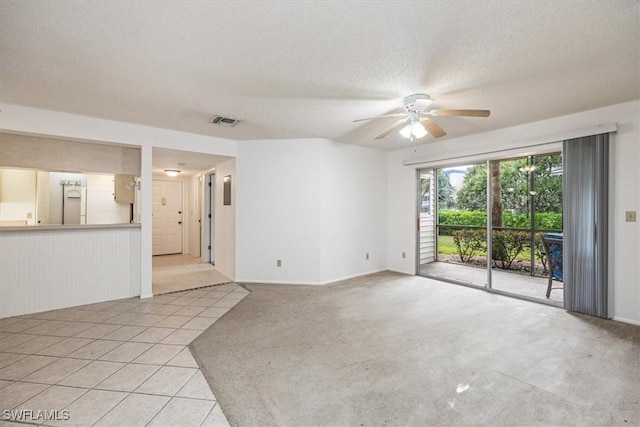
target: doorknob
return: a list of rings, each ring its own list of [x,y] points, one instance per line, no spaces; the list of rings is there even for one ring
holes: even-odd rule
[[[182,214],[182,211],[178,211],[178,214]]]
[[[178,225],[179,223],[181,226],[182,222],[183,221],[178,221]]]

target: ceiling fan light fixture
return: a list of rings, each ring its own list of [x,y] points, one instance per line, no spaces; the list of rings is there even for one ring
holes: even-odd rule
[[[404,113],[392,113],[371,117],[353,120],[353,123],[381,118],[397,117],[397,121],[386,128],[374,138],[378,140],[382,139],[401,128],[400,133],[403,137],[407,138],[415,142],[416,139],[421,138],[429,134],[436,138],[441,138],[448,134],[434,121],[430,119],[429,116],[452,116],[475,117],[487,117],[491,114],[489,110],[462,109],[444,109],[426,110],[434,101],[429,95],[421,93],[417,93],[404,97],[402,102]]]
[[[179,175],[181,171],[179,170],[170,169],[166,169],[165,171],[164,169],[165,174],[170,177],[175,177]]]
[[[416,122],[408,123],[403,129],[399,130],[401,135],[406,138],[411,138],[411,134],[417,139],[421,138],[427,135],[428,133],[424,126],[418,121],[414,121]]]

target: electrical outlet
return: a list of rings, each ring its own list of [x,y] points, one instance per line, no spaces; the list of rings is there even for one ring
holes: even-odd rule
[[[402,258],[405,259],[406,257],[406,252],[402,252]]]
[[[625,214],[626,222],[636,222],[636,211],[626,211]]]
[[[277,259],[276,262],[276,267],[281,267],[282,265],[282,261],[279,259]]]
[[[369,260],[369,253],[367,252],[365,256],[365,259],[368,260]]]
[[[31,212],[27,212],[26,215],[27,219],[32,219],[33,217],[33,213]]]

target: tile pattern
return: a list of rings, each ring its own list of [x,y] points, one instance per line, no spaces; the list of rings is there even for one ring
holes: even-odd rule
[[[145,300],[134,298],[107,302],[10,318],[0,320],[0,425],[15,425],[4,417],[4,411],[37,417],[37,411],[58,411],[58,419],[68,413],[70,419],[46,420],[42,418],[13,420],[52,426],[109,426],[113,425],[142,426],[224,426],[228,423],[202,373],[186,346],[249,293],[245,289],[231,283],[159,296]]]

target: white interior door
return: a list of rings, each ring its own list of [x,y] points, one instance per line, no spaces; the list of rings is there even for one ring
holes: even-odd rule
[[[182,253],[182,239],[183,183],[179,181],[171,181],[153,180],[153,255],[160,255]]]

